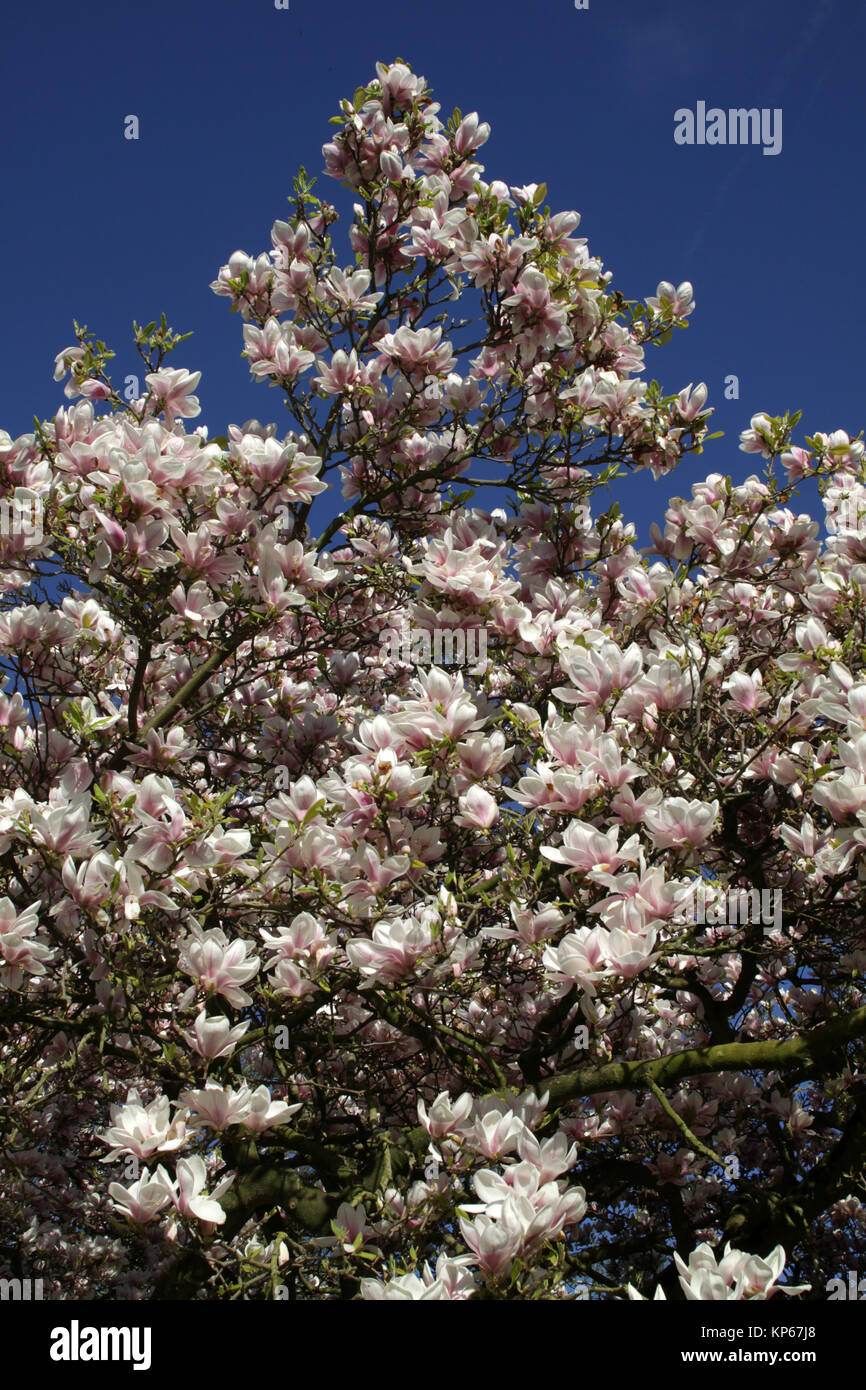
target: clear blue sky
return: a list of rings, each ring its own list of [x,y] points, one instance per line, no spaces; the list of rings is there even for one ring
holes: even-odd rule
[[[582,213],[580,232],[630,299],[652,295],[660,279],[693,281],[698,306],[687,330],[649,354],[648,369],[668,391],[704,379],[717,410],[711,426],[727,433],[701,457],[655,483],[645,474],[630,481],[623,499],[644,540],[648,521],[708,470],[744,477],[759,465],[736,446],[753,412],[803,408],[802,431],[841,427],[856,435],[864,422],[863,148],[866,129],[862,71],[866,18],[861,0],[593,0],[580,12],[571,0],[466,0],[457,6],[386,0],[364,7],[346,0],[291,0],[288,12],[268,0],[174,0],[163,6],[43,3],[6,9],[0,58],[5,214],[0,225],[3,278],[0,426],[17,436],[65,402],[52,377],[54,354],[73,341],[72,319],[84,322],[117,350],[116,381],[137,366],[129,325],[166,315],[175,329],[195,332],[170,363],[201,370],[202,421],[213,434],[253,416],[287,425],[281,394],[251,382],[241,351],[241,320],[207,286],[233,250],[265,251],[299,165],[318,175],[338,100],[374,74],[375,60],[406,59],[433,84],[444,111],[476,109],[494,130],[481,155],[488,179],[548,183],[550,206]],[[680,146],[674,142],[674,111],[706,106],[783,109],[783,150],[771,157],[758,146]],[[122,138],[128,113],[141,120],[138,142]],[[740,400],[724,400],[724,377],[739,376]],[[332,197],[338,186],[322,178],[318,190]]]

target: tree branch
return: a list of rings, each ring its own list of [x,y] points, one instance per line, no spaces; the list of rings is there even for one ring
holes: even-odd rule
[[[171,720],[176,714],[218,668],[224,660],[236,650],[254,631],[243,623],[238,630],[225,642],[218,646],[169,701],[138,730],[136,742],[142,742],[150,732],[160,728]],[[108,765],[111,770],[118,771],[125,765],[128,755],[122,746],[115,753]]]
[[[331,1215],[339,1203],[319,1188],[306,1185],[296,1173],[268,1165],[258,1165],[252,1171],[238,1175],[232,1187],[218,1199],[227,1216],[219,1231],[222,1239],[231,1240],[250,1217],[259,1211],[281,1206],[309,1233],[318,1233],[326,1228]]]
[[[667,1085],[695,1075],[730,1071],[771,1070],[810,1066],[849,1041],[866,1034],[866,1006],[847,1016],[835,1018],[807,1032],[788,1039],[723,1044],[689,1050],[650,1060],[612,1063],[546,1079],[536,1089],[550,1092],[550,1106],[558,1106],[575,1097],[620,1090],[635,1090],[647,1087],[651,1081],[659,1085]]]

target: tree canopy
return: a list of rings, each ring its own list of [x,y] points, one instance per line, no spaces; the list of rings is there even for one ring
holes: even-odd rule
[[[12,1272],[49,1270],[56,1298],[766,1298],[782,1290],[814,1299],[866,1248],[863,1209],[866,811],[866,491],[862,442],[838,430],[795,439],[799,416],[755,415],[740,440],[762,470],[739,484],[717,471],[670,503],[648,551],[603,490],[616,475],[647,469],[658,479],[709,443],[706,385],[666,393],[645,374],[645,352],[686,327],[693,287],[662,282],[644,302],[627,301],[577,232],[577,212],[550,212],[545,186],[487,182],[478,155],[490,132],[475,112],[442,120],[428,83],[398,59],[339,106],[324,171],[350,193],[325,202],[303,169],[264,254],[233,253],[212,286],[240,315],[250,372],[283,392],[291,427],[248,421],[216,437],[197,425],[199,373],[165,365],[182,340],[163,319],[135,329],[146,389],[112,383],[109,348],[83,326],[56,362],[70,404],[17,440],[0,433],[2,655],[0,843],[0,1237]],[[827,527],[797,508],[802,481],[817,480]]]

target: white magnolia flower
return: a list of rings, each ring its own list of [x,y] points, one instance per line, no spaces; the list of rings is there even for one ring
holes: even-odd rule
[[[186,1127],[180,1113],[175,1115],[174,1121],[170,1121],[170,1100],[162,1094],[146,1106],[141,1105],[138,1091],[133,1088],[128,1093],[126,1104],[110,1106],[111,1125],[105,1132],[96,1136],[101,1142],[110,1145],[110,1152],[100,1161],[113,1162],[123,1154],[130,1154],[144,1161],[155,1153],[175,1150],[187,1142]]]

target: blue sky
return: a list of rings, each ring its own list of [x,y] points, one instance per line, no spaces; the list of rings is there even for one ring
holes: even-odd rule
[[[697,305],[688,329],[648,355],[648,371],[669,391],[705,379],[724,438],[659,482],[641,474],[617,488],[627,516],[638,522],[641,541],[671,495],[688,495],[691,483],[713,470],[743,478],[760,466],[736,446],[753,412],[803,409],[802,432],[861,428],[866,279],[862,271],[863,151],[866,118],[861,85],[866,16],[859,0],[593,0],[581,11],[570,0],[471,0],[447,7],[385,0],[364,9],[348,0],[291,0],[288,12],[268,0],[176,0],[160,8],[44,2],[6,10],[0,66],[6,213],[0,226],[4,274],[0,426],[16,436],[65,402],[52,378],[54,353],[73,342],[72,319],[85,323],[116,350],[115,380],[137,367],[130,326],[165,315],[176,329],[195,333],[170,362],[204,372],[198,394],[212,435],[251,416],[288,425],[280,394],[251,382],[242,351],[241,322],[207,287],[233,250],[266,251],[299,164],[318,176],[338,100],[374,74],[375,61],[401,57],[429,79],[447,116],[455,105],[492,123],[492,137],[480,153],[488,179],[547,183],[551,210],[577,209],[591,250],[614,272],[613,285],[631,299],[654,294],[658,280],[693,281]],[[681,146],[674,142],[674,112],[706,106],[782,108],[782,150],[774,157],[757,146]],[[124,140],[124,116],[139,116],[140,140]],[[728,374],[739,377],[739,400],[723,398]],[[334,198],[338,185],[322,178],[316,191]]]

